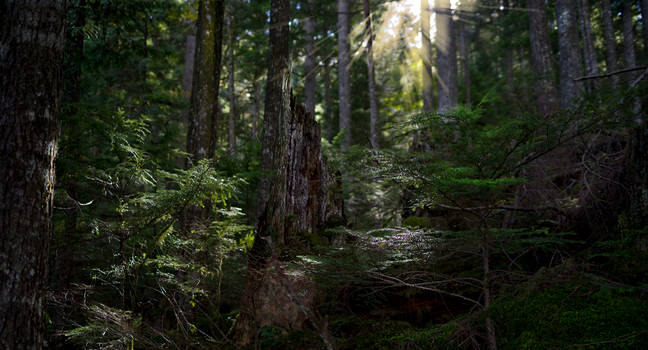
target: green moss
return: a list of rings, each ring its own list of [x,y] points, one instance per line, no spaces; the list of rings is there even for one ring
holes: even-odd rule
[[[648,302],[632,295],[625,295],[623,291],[608,287],[600,288],[583,284],[563,283],[546,289],[533,291],[522,297],[501,297],[494,301],[491,312],[495,322],[500,349],[541,349],[558,348],[591,349],[648,349]]]

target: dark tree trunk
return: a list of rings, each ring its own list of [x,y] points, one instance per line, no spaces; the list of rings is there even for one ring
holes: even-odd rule
[[[583,75],[582,59],[579,48],[579,38],[578,34],[576,5],[573,0],[556,0],[555,6],[556,10],[558,31],[560,63],[560,104],[562,108],[569,108],[573,103],[582,93],[582,83],[573,79]]]
[[[304,66],[305,84],[304,82],[305,103],[307,112],[315,116],[316,92],[316,72],[315,47],[314,43],[315,27],[315,23],[314,19],[316,15],[315,10],[316,2],[313,0],[308,0],[308,16],[305,18],[304,23],[306,38],[306,46],[305,44],[306,56]]]
[[[631,68],[636,66],[636,56],[635,49],[633,25],[633,21],[632,4],[626,1],[623,5],[622,17],[623,21],[623,36],[624,58],[625,64],[627,68]],[[632,76],[632,73],[629,73],[629,76]]]
[[[66,19],[65,1],[23,1],[2,2],[0,9],[0,176],[2,183],[0,190],[0,291],[0,348],[16,350],[25,349],[41,349],[44,345],[44,320],[43,297],[47,274],[47,260],[51,231],[51,219],[55,178],[54,161],[57,153],[59,132],[57,118],[62,88],[64,31]]]
[[[458,99],[457,76],[457,66],[456,45],[450,4],[450,0],[435,0],[436,26],[436,37],[435,41],[436,51],[437,84],[438,104],[438,112],[443,113],[457,106]]]
[[[421,35],[422,41],[421,56],[423,65],[422,70],[423,92],[423,108],[424,112],[432,112],[434,108],[434,95],[432,69],[432,50],[430,36],[430,8],[428,0],[421,0]]]
[[[537,108],[540,115],[546,117],[554,113],[557,108],[557,98],[555,93],[554,74],[551,57],[551,47],[548,30],[548,22],[545,3],[545,0],[528,0],[529,13],[531,53],[531,63],[536,79]]]
[[[617,54],[615,32],[612,20],[610,4],[610,0],[602,0],[602,14],[606,52],[606,72],[613,72],[617,70]],[[612,75],[611,79],[614,86],[618,85],[618,75]]]
[[[258,137],[258,128],[260,117],[260,107],[261,101],[260,90],[260,86],[259,82],[256,77],[253,82],[253,105],[254,111],[252,123],[252,138],[255,139]]]
[[[643,32],[644,50],[646,55],[648,56],[648,0],[641,0],[641,4],[642,24]]]
[[[187,34],[185,40],[185,54],[184,63],[185,63],[183,76],[182,83],[183,91],[185,92],[185,96],[189,97],[191,93],[193,77],[194,63],[196,48],[196,36],[191,34]]]
[[[459,32],[460,50],[462,69],[464,83],[465,95],[465,103],[468,107],[471,103],[471,91],[469,51],[469,45],[470,45],[467,31],[463,22],[459,23]],[[512,56],[510,55],[511,51],[507,49],[507,53],[506,57],[508,58],[506,67],[507,71],[507,78],[510,77],[510,73],[511,69],[508,65],[509,62],[512,63]]]
[[[363,7],[365,20],[367,41],[367,56],[368,78],[369,91],[370,109],[370,144],[372,148],[377,149],[378,147],[378,134],[377,130],[378,118],[378,109],[376,97],[375,74],[373,56],[373,32],[369,0],[363,0]]]
[[[227,12],[228,44],[229,53],[228,56],[228,87],[229,107],[228,130],[228,150],[230,155],[234,155],[236,146],[235,124],[236,110],[235,85],[234,86],[235,77],[234,54],[234,50],[235,40],[233,26],[233,10],[231,4],[229,4]]]
[[[324,74],[324,105],[324,118],[326,129],[325,136],[328,141],[332,141],[335,135],[334,129],[334,125],[332,115],[332,109],[331,107],[332,103],[331,80],[331,65],[328,59],[325,63]]]
[[[224,12],[223,1],[217,0],[200,0],[198,14],[196,43],[191,98],[191,105],[188,123],[187,144],[187,151],[190,157],[187,162],[187,166],[193,165],[199,160],[213,157],[216,148],[218,119],[218,98],[220,82],[220,74],[222,51],[223,18]]]
[[[290,0],[271,0],[270,44],[264,120],[263,148],[261,168],[271,174],[259,182],[258,208],[259,212],[254,243],[249,255],[245,290],[241,302],[241,311],[235,327],[236,342],[244,346],[250,344],[258,329],[265,326],[278,326],[287,330],[302,329],[306,320],[310,320],[329,349],[333,347],[326,328],[326,322],[317,316],[313,308],[314,297],[313,284],[306,278],[295,277],[285,273],[280,258],[285,258],[283,248],[292,244],[292,233],[299,231],[313,232],[324,225],[331,216],[340,214],[338,207],[331,206],[327,197],[329,178],[321,155],[320,130],[312,114],[308,113],[290,97],[290,67],[289,38]]]
[[[352,145],[351,126],[351,111],[350,88],[350,48],[348,38],[349,34],[350,9],[349,0],[338,0],[337,4],[338,16],[338,72],[339,94],[339,131],[343,133],[341,148],[344,152]]]
[[[590,6],[588,0],[578,0],[579,15],[579,19],[581,31],[581,35],[583,44],[583,50],[586,75],[594,75],[599,73],[598,66],[598,61],[595,48],[594,47],[594,38],[592,30],[590,15]],[[588,82],[588,89],[594,89],[594,82]]]

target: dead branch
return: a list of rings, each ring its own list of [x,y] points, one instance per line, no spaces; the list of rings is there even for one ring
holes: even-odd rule
[[[572,80],[576,81],[580,81],[594,79],[604,78],[624,73],[634,71],[640,70],[644,70],[648,68],[648,66],[636,66],[638,67],[627,68],[615,71],[602,74],[599,74],[579,77]]]

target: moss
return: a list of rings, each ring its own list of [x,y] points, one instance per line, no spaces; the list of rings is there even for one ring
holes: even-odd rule
[[[569,283],[562,283],[545,289],[532,291],[522,297],[499,297],[492,305],[491,313],[496,324],[498,340],[501,349],[543,349],[568,347],[578,349],[648,349],[648,302],[632,295],[626,295],[627,292],[609,287],[597,287],[593,285]]]

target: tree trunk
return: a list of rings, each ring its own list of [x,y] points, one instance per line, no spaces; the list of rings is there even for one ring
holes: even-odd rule
[[[368,78],[369,91],[370,109],[370,144],[373,149],[378,149],[378,134],[377,130],[378,116],[378,110],[376,98],[375,75],[373,56],[373,32],[369,0],[364,0],[363,5],[366,28],[367,42],[367,56]]]
[[[644,50],[646,55],[648,56],[648,0],[642,0],[641,3],[642,24],[643,32]]]
[[[220,82],[220,74],[222,50],[223,0],[200,0],[199,5],[197,26],[196,47],[194,62],[195,66],[193,72],[190,113],[188,122],[187,145],[187,151],[189,155],[187,162],[187,167],[194,165],[199,160],[213,157],[216,148],[218,119],[218,98]]]
[[[185,62],[182,84],[183,91],[185,92],[185,96],[190,97],[191,93],[193,77],[194,63],[195,54],[196,46],[196,36],[190,34],[186,35],[185,44],[186,49],[184,62]]]
[[[255,139],[258,137],[258,128],[260,117],[260,98],[261,100],[260,93],[260,85],[258,80],[255,76],[253,83],[253,105],[254,111],[252,123],[252,138]]]
[[[457,66],[456,47],[450,3],[450,0],[435,0],[436,26],[436,36],[435,40],[436,52],[437,83],[438,103],[438,113],[444,113],[451,109],[456,108],[458,99],[457,76]]]
[[[315,115],[316,93],[316,72],[315,47],[314,42],[315,28],[314,19],[316,15],[315,10],[316,5],[315,0],[308,0],[308,16],[304,19],[304,24],[306,36],[306,46],[305,44],[306,56],[304,66],[304,70],[305,80],[304,87],[306,110],[310,114]]]
[[[267,290],[269,281],[266,277],[273,268],[273,262],[279,255],[278,247],[284,242],[285,206],[286,181],[287,173],[286,145],[288,134],[288,120],[290,116],[290,54],[289,49],[290,37],[289,24],[291,17],[290,0],[271,0],[268,69],[266,87],[261,169],[273,173],[260,180],[258,189],[257,226],[253,247],[249,253],[246,283],[240,306],[241,310],[235,326],[235,341],[242,346],[250,345],[260,327],[272,324],[272,315],[259,315],[265,304],[279,301],[271,294],[281,287],[276,285]],[[268,293],[269,298],[265,300],[259,298],[261,293]],[[274,270],[275,280],[279,280],[280,272]],[[285,322],[290,326],[294,317]],[[290,308],[293,315],[298,313]]]
[[[461,56],[462,71],[463,75],[465,92],[465,103],[468,107],[471,103],[470,71],[469,50],[469,43],[464,22],[460,22],[459,27],[460,54]],[[508,58],[506,67],[507,71],[507,79],[511,74],[511,67],[507,65],[512,62],[512,56],[510,55],[511,51],[507,49],[507,58]]]
[[[614,28],[611,15],[610,0],[602,0],[602,15],[604,31],[604,35],[606,50],[606,72],[613,72],[617,70],[617,60],[616,41]],[[614,74],[611,78],[612,84],[617,87],[618,84],[618,76]]]
[[[0,188],[0,282],[0,349],[41,349],[44,345],[44,318],[43,297],[47,276],[47,260],[51,231],[51,222],[55,177],[54,161],[57,153],[59,132],[57,118],[62,88],[64,31],[66,20],[65,1],[22,1],[3,2],[0,18],[0,96],[0,178],[3,184]]]
[[[432,52],[430,36],[430,8],[428,0],[421,0],[421,35],[422,43],[421,54],[422,62],[423,108],[424,112],[432,112],[434,108],[434,95],[432,69]]]
[[[551,57],[551,47],[548,30],[548,22],[545,4],[545,0],[528,0],[529,11],[531,63],[536,79],[536,96],[538,112],[541,116],[546,117],[554,113],[557,108],[557,98],[555,94],[554,75]]]
[[[351,111],[350,88],[350,49],[348,37],[349,35],[349,27],[350,11],[349,0],[338,0],[337,4],[338,8],[338,72],[339,94],[339,131],[343,133],[341,145],[342,151],[346,151],[352,144],[351,125]]]
[[[574,102],[574,100],[580,97],[582,93],[582,83],[573,80],[583,75],[582,59],[579,48],[579,38],[578,33],[576,5],[573,0],[556,0],[555,6],[556,10],[558,31],[560,62],[560,102],[561,108],[569,108]]]
[[[324,76],[324,101],[325,107],[324,114],[324,118],[326,129],[325,137],[328,141],[332,141],[335,135],[334,126],[331,107],[332,103],[331,82],[331,65],[328,59],[325,63]]]
[[[332,342],[326,330],[326,323],[314,312],[314,286],[309,279],[285,273],[280,257],[285,258],[283,248],[293,243],[292,233],[299,231],[313,232],[324,225],[331,216],[340,214],[339,207],[332,206],[327,197],[329,178],[321,155],[320,130],[312,115],[290,98],[290,61],[289,44],[290,0],[271,0],[271,11],[269,63],[265,106],[261,169],[272,173],[260,181],[258,199],[259,212],[254,243],[249,255],[245,289],[241,302],[241,311],[235,327],[236,342],[241,345],[250,345],[259,328],[266,326],[278,326],[288,330],[301,329],[306,320],[310,320],[329,349]]]
[[[234,78],[235,74],[234,57],[234,50],[235,40],[233,26],[233,10],[231,4],[230,4],[227,11],[228,43],[229,54],[228,55],[228,68],[229,72],[228,79],[229,113],[228,126],[228,151],[231,157],[234,155],[236,146],[235,123],[236,110],[235,91]]]
[[[623,21],[623,34],[624,60],[627,68],[631,68],[637,66],[636,60],[636,56],[634,44],[633,19],[632,4],[626,1],[623,5],[622,17]],[[632,76],[632,73],[629,73],[629,76]]]
[[[579,0],[578,3],[581,34],[583,45],[583,52],[585,65],[586,75],[594,75],[599,73],[598,66],[598,61],[595,48],[594,47],[594,37],[592,31],[590,16],[590,6],[588,0]],[[588,82],[588,89],[592,90],[595,86],[594,82]]]

